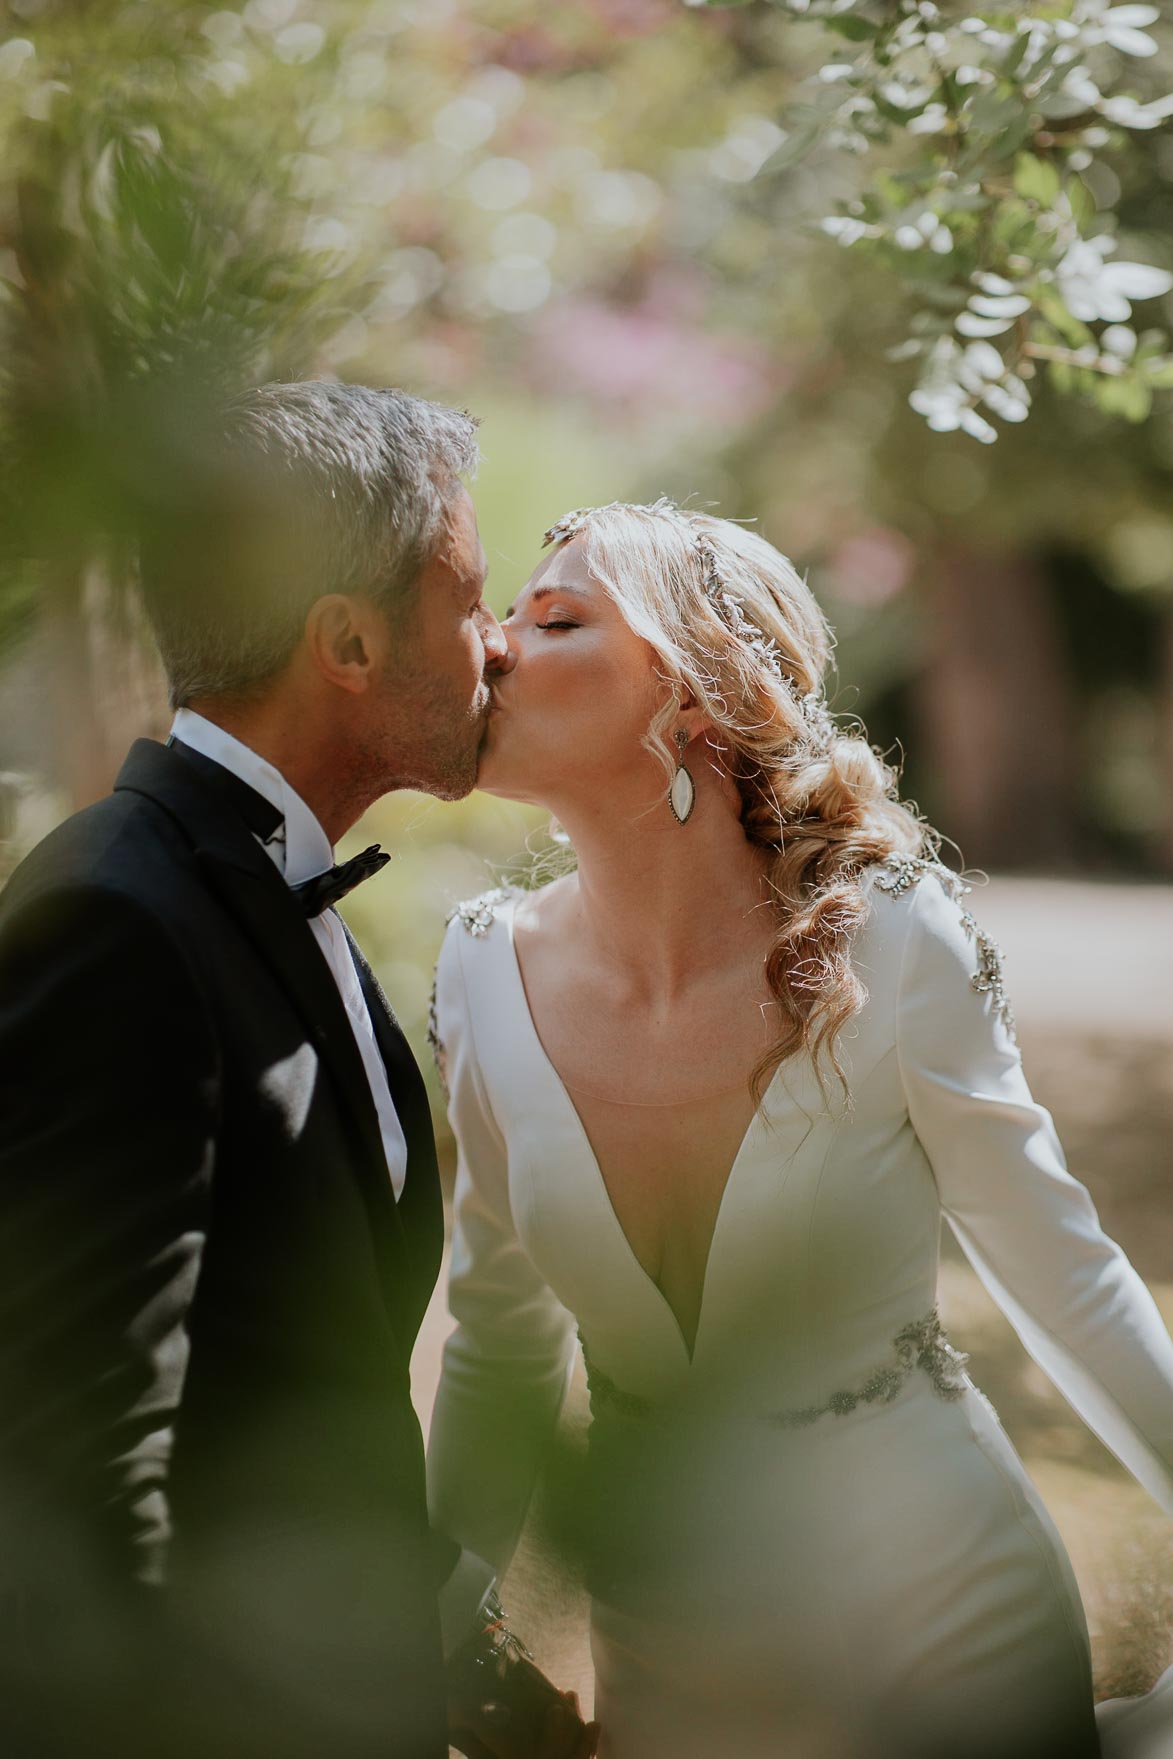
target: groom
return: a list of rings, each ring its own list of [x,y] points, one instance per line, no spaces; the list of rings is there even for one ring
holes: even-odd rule
[[[233,405],[211,451],[196,449],[150,517],[142,586],[178,710],[169,744],[135,743],[109,798],[69,820],[27,857],[0,899],[0,1753],[14,1759],[360,1759],[444,1759],[449,1711],[437,1600],[442,1588],[471,1631],[488,1581],[427,1523],[420,1433],[409,1395],[409,1355],[440,1266],[444,1220],[424,1085],[395,1018],[333,905],[387,858],[372,852],[335,868],[332,845],[386,791],[411,786],[453,800],[472,789],[502,632],[481,598],[487,568],[463,477],[476,463],[473,419],[395,392],[310,382],[263,387]],[[577,1730],[525,1742],[490,1703],[478,1753],[581,1752]]]

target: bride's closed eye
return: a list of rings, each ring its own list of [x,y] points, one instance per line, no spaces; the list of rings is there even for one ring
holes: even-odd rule
[[[545,630],[565,630],[580,627],[578,623],[568,620],[550,619],[545,622],[536,622],[535,627]]]

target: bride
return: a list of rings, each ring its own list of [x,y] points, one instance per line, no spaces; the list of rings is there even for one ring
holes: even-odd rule
[[[436,1026],[459,1153],[450,1301],[454,1318],[433,1425],[429,1469],[436,1521],[504,1572],[582,1339],[591,1393],[592,1645],[605,1759],[1076,1759],[1173,1751],[1173,1669],[1155,1694],[1093,1711],[1088,1635],[1072,1569],[1054,1526],[993,1411],[942,1331],[935,1304],[941,1213],[1034,1358],[1143,1485],[1173,1515],[1173,1346],[1148,1291],[1098,1220],[1024,1080],[996,948],[966,910],[962,886],[862,735],[833,721],[821,694],[831,641],[822,613],[788,561],[752,531],[662,502],[577,511],[546,534],[553,547],[511,610],[479,780],[487,792],[550,807],[574,844],[577,870],[531,893],[492,893],[455,913],[437,968]]]

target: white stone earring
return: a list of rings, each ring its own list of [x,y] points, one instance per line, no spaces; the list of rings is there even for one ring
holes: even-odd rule
[[[689,743],[689,735],[681,728],[675,735],[678,752],[678,767],[668,793],[668,801],[671,810],[678,823],[684,824],[691,815],[695,801],[695,785],[690,772],[683,762],[683,754]]]

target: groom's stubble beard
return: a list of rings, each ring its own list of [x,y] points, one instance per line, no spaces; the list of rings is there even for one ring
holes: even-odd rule
[[[436,679],[416,668],[384,683],[389,700],[384,733],[369,756],[370,781],[380,795],[396,789],[414,789],[451,802],[465,798],[474,789],[490,704],[489,688],[482,678],[471,701],[447,679]]]

